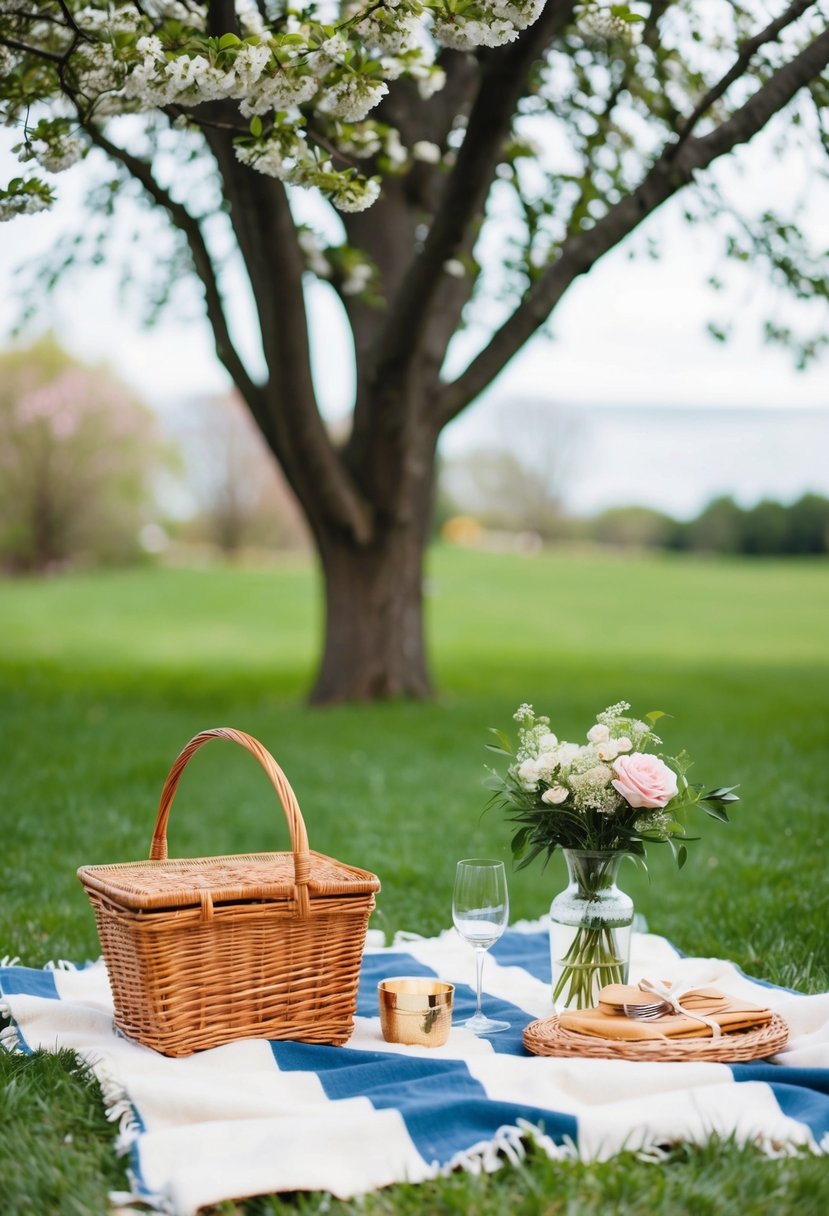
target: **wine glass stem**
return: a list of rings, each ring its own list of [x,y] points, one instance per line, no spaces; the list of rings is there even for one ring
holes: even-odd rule
[[[477,1001],[476,1012],[476,1017],[480,1019],[482,1012],[481,1006],[482,994],[482,980],[483,964],[486,951],[483,947],[475,947],[476,963],[476,997]]]

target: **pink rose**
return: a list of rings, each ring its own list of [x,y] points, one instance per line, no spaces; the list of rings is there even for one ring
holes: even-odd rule
[[[649,754],[635,752],[615,758],[612,767],[616,779],[610,783],[632,808],[662,808],[678,793],[677,778],[673,770],[657,757]]]

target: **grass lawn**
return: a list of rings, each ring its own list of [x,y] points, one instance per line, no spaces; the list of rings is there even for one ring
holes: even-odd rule
[[[700,839],[678,879],[667,852],[652,851],[650,882],[629,866],[621,881],[650,925],[690,954],[729,956],[751,974],[806,991],[829,990],[826,863],[829,835],[824,777],[827,736],[829,565],[823,562],[748,562],[683,558],[554,555],[532,558],[437,549],[429,563],[429,630],[439,696],[433,704],[308,710],[301,699],[311,680],[319,616],[316,578],[301,561],[266,570],[165,570],[85,575],[0,584],[0,720],[3,833],[0,950],[37,966],[52,958],[85,959],[99,953],[93,918],[74,871],[81,864],[146,856],[162,780],[180,747],[204,726],[234,725],[259,737],[283,765],[297,792],[313,848],[376,871],[382,879],[378,924],[430,934],[448,926],[455,857],[508,854],[509,828],[494,811],[483,816],[487,727],[510,728],[513,709],[525,699],[550,716],[559,736],[579,739],[602,707],[624,698],[640,713],[659,708],[671,714],[660,731],[669,750],[685,747],[697,761],[691,776],[709,785],[739,782],[742,799],[728,828],[699,815]],[[357,1204],[329,1204],[327,1198],[272,1199],[246,1205],[246,1212],[501,1213],[815,1212],[829,1211],[829,1178],[824,1159],[769,1161],[727,1144],[679,1151],[668,1168],[622,1158],[594,1168],[535,1160],[483,1180],[462,1176],[417,1189],[397,1188]],[[3,1212],[105,1212],[107,1190],[125,1185],[97,1095],[68,1058],[17,1060],[0,1055],[0,1192]],[[201,751],[185,776],[170,819],[171,853],[194,855],[286,847],[281,812],[258,766],[223,743]],[[511,875],[512,916],[537,917],[563,883],[563,862]]]

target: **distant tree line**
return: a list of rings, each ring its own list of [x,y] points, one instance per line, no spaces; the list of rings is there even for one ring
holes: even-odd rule
[[[750,507],[742,507],[730,496],[715,497],[694,519],[680,520],[651,507],[631,505],[610,508],[589,518],[574,518],[565,511],[564,474],[570,439],[560,420],[533,416],[522,409],[520,428],[513,418],[514,428],[532,436],[532,466],[525,453],[512,450],[508,433],[494,446],[472,451],[441,464],[435,519],[436,530],[450,537],[465,537],[474,544],[475,527],[491,534],[524,533],[543,543],[594,542],[607,546],[759,556],[818,555],[829,553],[829,498],[808,492],[791,505],[765,499]]]
[[[686,521],[676,520],[667,514],[644,507],[623,507],[606,510],[584,524],[587,537],[601,543],[613,545],[754,556],[792,556],[821,555],[829,552],[829,499],[813,493],[808,493],[789,505],[765,499],[750,507],[741,507],[731,496],[721,496],[710,502],[695,518]]]

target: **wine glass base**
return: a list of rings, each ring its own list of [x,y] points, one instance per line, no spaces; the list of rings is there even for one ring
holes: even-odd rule
[[[496,1033],[509,1029],[510,1023],[501,1020],[491,1019],[483,1015],[475,1015],[460,1024],[463,1028],[470,1030],[475,1034],[484,1035]]]

